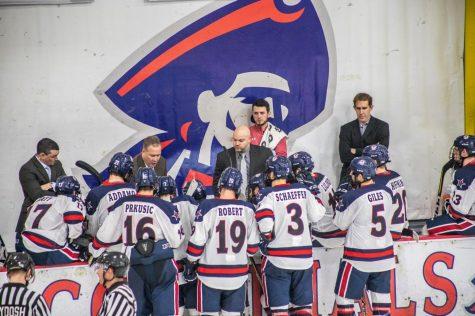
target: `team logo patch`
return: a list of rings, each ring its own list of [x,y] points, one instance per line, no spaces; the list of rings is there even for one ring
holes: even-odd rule
[[[251,105],[256,98],[264,98],[270,103],[272,123],[289,135],[289,146],[299,137],[307,133],[323,122],[332,113],[336,75],[335,43],[329,18],[321,0],[242,0],[229,3],[217,1],[183,19],[159,34],[141,47],[114,70],[95,91],[98,100],[111,115],[136,131],[132,136],[117,146],[94,167],[103,171],[114,152],[122,151],[134,156],[140,152],[142,139],[147,136],[158,135],[162,142],[162,154],[167,160],[168,172],[176,181],[179,188],[183,182],[195,178],[207,185],[211,184],[216,155],[224,147],[231,147],[231,133],[237,126],[250,123]]]

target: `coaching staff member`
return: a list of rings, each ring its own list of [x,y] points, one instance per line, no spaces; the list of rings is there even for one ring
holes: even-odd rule
[[[58,160],[59,150],[58,144],[54,141],[48,138],[43,138],[38,142],[36,154],[20,168],[19,175],[20,182],[24,196],[24,200],[21,208],[21,212],[17,223],[16,230],[17,238],[16,245],[17,251],[23,251],[22,247],[19,243],[21,239],[20,235],[23,229],[27,214],[28,207],[33,204],[36,199],[47,195],[54,196],[53,185],[58,177],[65,175],[61,162]]]
[[[133,174],[130,178],[133,182],[137,173],[137,172],[140,167],[148,167],[154,169],[157,176],[164,176],[167,174],[166,159],[161,155],[162,151],[161,142],[157,136],[150,136],[144,139],[141,153],[134,157],[133,162]]]
[[[389,147],[389,138],[390,136],[388,123],[370,115],[373,108],[372,97],[366,93],[358,93],[353,100],[353,107],[358,118],[342,126],[340,130],[339,141],[339,153],[341,161],[343,165],[340,176],[340,183],[348,181],[348,168],[351,161],[354,157],[362,156],[362,149],[368,145],[379,143]]]
[[[251,144],[251,133],[248,126],[240,126],[233,132],[233,147],[229,149],[224,150],[217,155],[216,165],[213,177],[213,188],[216,196],[219,193],[217,185],[222,172],[228,167],[233,167],[239,170],[243,176],[243,180],[240,192],[240,199],[245,198],[248,180],[254,175],[265,171],[265,162],[267,158],[273,155],[271,150],[268,148]]]

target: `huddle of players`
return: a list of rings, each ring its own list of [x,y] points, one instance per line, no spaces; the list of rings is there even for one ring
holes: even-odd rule
[[[390,308],[389,289],[390,270],[395,267],[393,241],[406,231],[406,194],[401,177],[385,165],[389,162],[388,150],[383,145],[370,145],[363,152],[364,156],[353,159],[350,165],[351,184],[342,184],[335,193],[328,178],[312,171],[314,166],[310,156],[302,151],[287,158],[271,156],[266,163],[266,174],[252,177],[247,195],[252,203],[236,200],[243,178],[237,169],[229,168],[224,171],[218,184],[220,196],[215,199],[205,200],[204,188],[197,182],[189,183],[185,189],[202,202],[187,196],[176,197],[176,187],[171,177],[157,177],[152,169],[144,168],[138,172],[135,186],[125,181],[133,165],[130,156],[119,153],[113,157],[109,166],[110,178],[100,186],[90,191],[84,207],[79,196],[79,185],[73,177],[58,178],[55,197],[41,198],[32,205],[23,235],[23,241],[28,252],[39,264],[57,264],[80,258],[80,248],[85,246],[83,230],[95,237],[89,248],[94,257],[99,257],[96,264],[100,280],[109,290],[101,313],[127,315],[156,313],[166,315],[179,314],[183,304],[192,313],[215,314],[219,313],[238,314],[244,310],[245,286],[248,271],[247,256],[253,256],[260,248],[263,255],[262,270],[265,300],[273,315],[288,314],[311,315],[312,291],[312,246],[334,247],[344,243],[344,252],[335,289],[337,307],[340,315],[353,315],[354,300],[361,298],[365,287],[371,291],[373,314],[387,314]],[[473,230],[473,179],[475,175],[475,137],[462,135],[453,143],[461,165],[454,175],[453,192],[447,206],[448,214],[427,223],[429,232],[445,227],[444,233],[453,233],[457,228],[468,233]],[[123,280],[129,265],[128,279],[132,292]],[[82,227],[86,216],[90,227]],[[118,244],[124,253],[113,251]]]
[[[368,289],[378,294],[373,297],[373,311],[384,310],[389,302],[389,271],[394,265],[392,241],[388,228],[399,233],[404,225],[389,218],[405,220],[405,193],[399,175],[384,168],[389,159],[385,147],[376,145],[364,151],[377,161],[378,168],[384,170],[378,185],[372,187],[376,173],[376,166],[370,157],[355,158],[351,165],[352,186],[340,187],[338,208],[330,181],[324,175],[312,173],[313,163],[310,156],[302,151],[288,158],[270,157],[266,163],[266,174],[252,178],[249,190],[249,199],[257,205],[237,200],[243,178],[237,169],[229,168],[224,171],[218,184],[219,198],[205,200],[204,189],[195,183],[190,183],[186,189],[203,201],[199,204],[191,197],[176,197],[176,188],[172,177],[156,177],[153,169],[143,168],[138,171],[135,186],[125,181],[132,168],[132,157],[121,153],[114,155],[109,166],[109,179],[89,192],[85,209],[79,197],[79,185],[73,177],[64,177],[57,180],[57,196],[40,199],[33,204],[22,236],[25,247],[35,260],[44,264],[58,264],[79,258],[81,249],[86,243],[83,230],[95,237],[88,248],[93,257],[99,257],[98,276],[111,293],[116,283],[120,285],[114,299],[105,299],[102,312],[107,315],[113,305],[120,315],[149,314],[177,315],[184,304],[188,310],[206,314],[240,314],[245,308],[245,283],[248,272],[247,257],[255,254],[260,246],[263,255],[262,272],[266,304],[274,315],[287,314],[311,315],[312,293],[312,239],[315,246],[343,243],[346,234],[345,251],[336,287],[338,309],[343,313],[352,313],[352,300],[361,297],[366,280]],[[387,188],[402,189],[400,213],[391,214],[394,193]],[[111,281],[125,277],[125,267],[129,266],[128,280],[133,296],[122,279],[111,285]],[[185,267],[183,275],[179,277],[180,263]],[[101,256],[115,258],[109,264]],[[84,222],[90,223],[88,227],[83,227]]]

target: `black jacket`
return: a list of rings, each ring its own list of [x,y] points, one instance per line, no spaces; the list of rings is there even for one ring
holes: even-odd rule
[[[135,182],[135,176],[137,172],[140,167],[145,167],[145,163],[142,157],[141,153],[138,154],[138,155],[134,157],[133,162],[133,173],[131,177],[130,178],[130,182]],[[160,156],[159,162],[155,165],[154,169],[158,177],[159,176],[166,176],[167,174],[166,159],[162,156]]]
[[[55,182],[58,177],[65,175],[61,162],[58,159],[52,167],[51,165],[51,181],[48,177],[48,175],[43,167],[36,157],[34,156],[20,168],[19,177],[24,196],[24,200],[21,208],[21,212],[17,223],[16,230],[19,234],[23,230],[27,215],[27,210],[38,198],[49,195],[54,195],[54,191],[46,191],[41,189],[41,185],[51,182]]]
[[[217,184],[222,172],[228,167],[232,167],[237,168],[236,156],[236,152],[234,148],[230,148],[217,154],[216,164],[213,177],[213,188],[216,195],[218,193],[217,188]],[[268,148],[251,144],[249,152],[250,154],[250,160],[249,173],[251,177],[254,175],[265,171],[265,162],[267,158],[273,155],[271,150]]]
[[[339,141],[339,154],[342,163],[348,165],[354,157],[361,156],[363,148],[369,145],[375,144],[377,143],[385,145],[387,148],[389,145],[389,138],[390,136],[388,123],[385,122],[374,117],[371,117],[363,135],[361,135],[358,120],[352,121],[342,126],[340,130]],[[356,149],[356,153],[354,156],[350,151],[351,147]]]
[[[378,143],[389,147],[389,141],[390,135],[388,123],[385,122],[372,116],[362,136],[360,132],[359,123],[357,119],[342,126],[340,130],[339,141],[339,153],[341,161],[343,165],[340,176],[340,183],[347,181],[347,169],[352,159],[362,155],[362,151],[366,146]],[[352,148],[356,148],[356,154],[352,154],[350,150]]]

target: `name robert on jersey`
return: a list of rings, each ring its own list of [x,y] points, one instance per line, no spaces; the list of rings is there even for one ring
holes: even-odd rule
[[[243,207],[218,207],[218,215],[221,216],[242,216]]]
[[[299,199],[306,199],[306,191],[304,190],[297,190],[299,191],[295,191],[279,192],[275,193],[276,201],[283,201]]]

